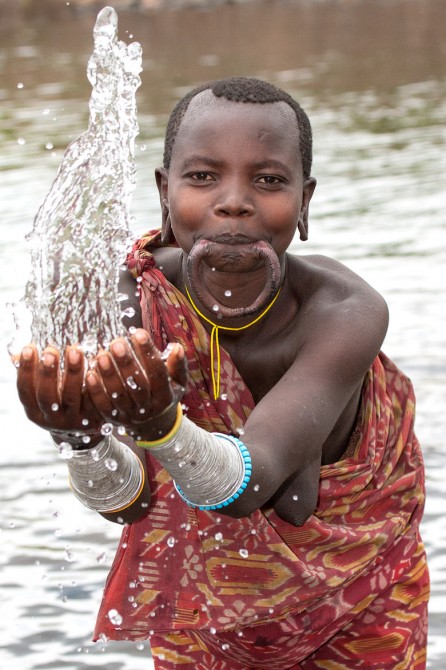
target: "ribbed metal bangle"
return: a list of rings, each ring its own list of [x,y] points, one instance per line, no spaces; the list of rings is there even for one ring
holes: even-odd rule
[[[183,417],[180,428],[172,439],[160,446],[151,448],[151,454],[157,458],[173,478],[179,495],[190,505],[202,509],[219,509],[232,503],[243,493],[249,481],[252,469],[250,456],[247,448],[238,438],[218,433],[210,433],[198,427],[186,417]]]
[[[141,462],[134,452],[111,435],[106,437],[92,449],[73,450],[71,459],[67,460],[71,487],[74,494],[87,508],[104,513],[111,513],[120,511],[126,508],[136,500],[144,486],[144,472]]]

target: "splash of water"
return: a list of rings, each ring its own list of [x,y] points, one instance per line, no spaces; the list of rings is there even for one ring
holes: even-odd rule
[[[87,75],[93,87],[89,104],[90,116],[88,130],[67,148],[55,180],[36,216],[32,232],[27,237],[31,252],[31,278],[26,287],[25,302],[32,315],[32,339],[42,348],[51,343],[63,350],[67,344],[80,343],[86,352],[95,353],[99,346],[105,346],[114,337],[125,334],[120,316],[118,286],[119,273],[130,239],[130,202],[136,179],[134,144],[138,130],[135,93],[140,84],[142,50],[138,42],[127,45],[117,39],[117,13],[110,7],[106,7],[98,15],[94,29],[94,51],[89,61]]]

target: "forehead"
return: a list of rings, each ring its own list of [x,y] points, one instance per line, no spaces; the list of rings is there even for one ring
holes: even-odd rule
[[[218,98],[209,90],[205,90],[192,99],[179,127],[173,148],[172,159],[186,151],[192,151],[198,145],[202,148],[215,149],[216,144],[233,145],[241,150],[241,144],[257,142],[260,150],[267,152],[286,149],[301,162],[298,125],[294,110],[284,101],[269,103],[250,103],[230,101],[224,98]]]

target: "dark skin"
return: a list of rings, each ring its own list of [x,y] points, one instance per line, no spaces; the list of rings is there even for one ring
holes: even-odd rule
[[[282,272],[282,288],[276,303],[262,320],[244,331],[220,331],[220,345],[227,350],[253,395],[256,406],[245,425],[243,440],[252,455],[253,472],[249,486],[239,499],[221,511],[233,517],[242,517],[272,502],[277,512],[290,522],[300,526],[316,508],[320,466],[341,459],[356,422],[364,375],[379,351],[387,329],[388,313],[384,300],[368,284],[336,261],[320,256],[298,257],[285,252],[297,232],[303,241],[308,236],[308,211],[316,180],[303,178],[295,113],[286,103],[259,104],[237,103],[215,98],[209,90],[193,98],[176,137],[170,168],[156,170],[166,238],[172,232],[181,248],[161,248],[154,253],[167,278],[184,293],[186,285],[200,310],[210,319],[216,319],[211,305],[202,304],[187,281],[186,258],[193,245],[202,239],[245,241],[266,241],[277,252]],[[83,385],[81,351],[77,373],[67,367],[60,393],[58,389],[58,352],[52,368],[39,361],[35,349],[27,362],[22,354],[18,377],[19,394],[30,419],[49,430],[62,426],[71,431],[86,411],[93,427],[107,419],[148,440],[166,433],[175,421],[175,404],[187,380],[184,353],[179,345],[171,352],[166,367],[142,327],[139,310],[130,324],[138,328],[130,340],[115,340],[109,352],[100,352]],[[218,303],[231,307],[251,305],[267,280],[265,266],[247,252],[200,266],[203,280]],[[147,486],[139,500],[119,515],[128,523],[142,515],[149,493]],[[134,280],[123,274],[121,289],[138,310]],[[49,407],[62,396],[74,399],[57,412],[59,425]],[[237,327],[252,321],[252,316],[223,320],[222,325]],[[130,375],[138,377],[139,390],[135,395],[123,381]],[[119,418],[110,413],[118,408]],[[111,393],[118,393],[118,405]]]

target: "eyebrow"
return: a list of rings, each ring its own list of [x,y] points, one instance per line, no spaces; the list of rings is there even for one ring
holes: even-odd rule
[[[198,165],[213,168],[219,168],[223,163],[209,156],[195,154],[188,157],[182,162],[181,167],[182,170],[188,170]],[[251,166],[254,170],[271,169],[277,169],[291,175],[293,171],[291,168],[281,161],[271,158],[266,158],[266,159],[252,163]]]
[[[216,168],[220,166],[221,162],[208,156],[194,154],[185,159],[181,164],[181,169],[186,170],[196,166],[198,164],[203,165],[208,167],[212,167]]]

